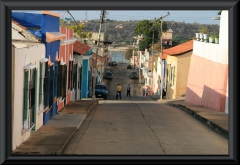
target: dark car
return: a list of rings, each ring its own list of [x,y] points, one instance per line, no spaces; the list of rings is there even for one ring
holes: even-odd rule
[[[104,78],[108,79],[112,79],[113,75],[114,74],[110,71],[107,71],[105,75],[104,74]]]
[[[130,77],[131,79],[136,78],[138,79],[139,77],[138,73],[136,71],[132,71],[130,74]]]
[[[117,66],[117,63],[114,61],[112,61],[112,66]]]
[[[129,65],[128,64],[127,69],[132,69],[132,67],[133,66]]]
[[[96,85],[95,86],[95,94],[96,98],[102,98],[107,99],[108,93],[108,89],[106,85],[98,84]]]

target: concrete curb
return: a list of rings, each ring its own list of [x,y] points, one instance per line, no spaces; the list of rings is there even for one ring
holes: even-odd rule
[[[184,111],[198,120],[211,129],[225,138],[228,139],[228,131],[220,127],[214,123],[203,117],[199,115],[195,112],[188,108],[184,106],[179,104],[175,104],[167,102],[167,105],[180,109]]]
[[[63,145],[60,150],[57,154],[57,155],[61,155],[69,142],[74,135],[77,131],[81,125],[88,115],[91,110],[98,104],[98,101],[96,101],[90,106],[89,107],[87,110],[87,113],[81,121],[77,126],[76,128],[72,133],[67,140]]]

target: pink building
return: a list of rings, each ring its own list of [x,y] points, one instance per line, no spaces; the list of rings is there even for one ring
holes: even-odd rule
[[[223,112],[228,113],[228,52],[228,11],[223,10],[221,13],[220,27],[219,36],[219,44],[204,42],[199,41],[195,40],[193,46],[193,54],[192,54],[188,77],[186,94],[185,101],[192,104],[201,105],[209,108],[219,112]]]
[[[76,40],[73,36],[74,31],[73,29],[69,29],[64,27],[60,27],[60,32],[66,35],[64,39],[60,40],[60,55],[59,57],[61,61],[62,69],[62,73],[65,78],[65,87],[61,90],[62,96],[63,97],[58,98],[58,111],[60,110],[67,104],[71,101],[71,97],[74,92],[74,90],[72,87],[72,83],[73,59],[73,45]]]

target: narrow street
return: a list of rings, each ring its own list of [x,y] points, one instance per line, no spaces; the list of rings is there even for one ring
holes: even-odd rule
[[[109,89],[109,95],[107,100],[99,100],[99,104],[92,110],[68,144],[63,154],[80,155],[165,155],[228,155],[228,141],[208,128],[198,121],[179,109],[171,107],[163,103],[154,101],[149,97],[143,97],[139,90],[138,79],[130,79],[129,74],[131,70],[127,70],[125,64],[118,64],[116,67],[112,68],[113,74],[113,80],[104,80]],[[118,83],[123,86],[122,96],[122,100],[116,100],[115,96],[116,92],[116,87]],[[130,98],[126,96],[126,86],[130,83],[132,87]]]

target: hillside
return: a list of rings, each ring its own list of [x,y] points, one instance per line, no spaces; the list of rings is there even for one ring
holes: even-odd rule
[[[106,40],[117,43],[119,45],[132,45],[133,41],[133,37],[136,36],[134,32],[136,26],[139,21],[121,21],[109,20],[105,20],[105,21],[102,27],[102,32],[106,32]],[[179,44],[195,37],[195,33],[199,31],[198,29],[203,24],[193,23],[178,22],[172,21],[166,21],[168,28],[171,28],[173,32],[173,45],[177,45]],[[85,25],[85,31],[90,31],[98,33],[99,27],[99,20],[88,20],[90,21],[84,23]],[[219,32],[219,25],[215,24],[216,25],[210,25],[206,24],[209,30],[209,32],[215,31]],[[120,24],[124,25],[123,26],[123,28],[119,29],[118,29],[114,27]]]

